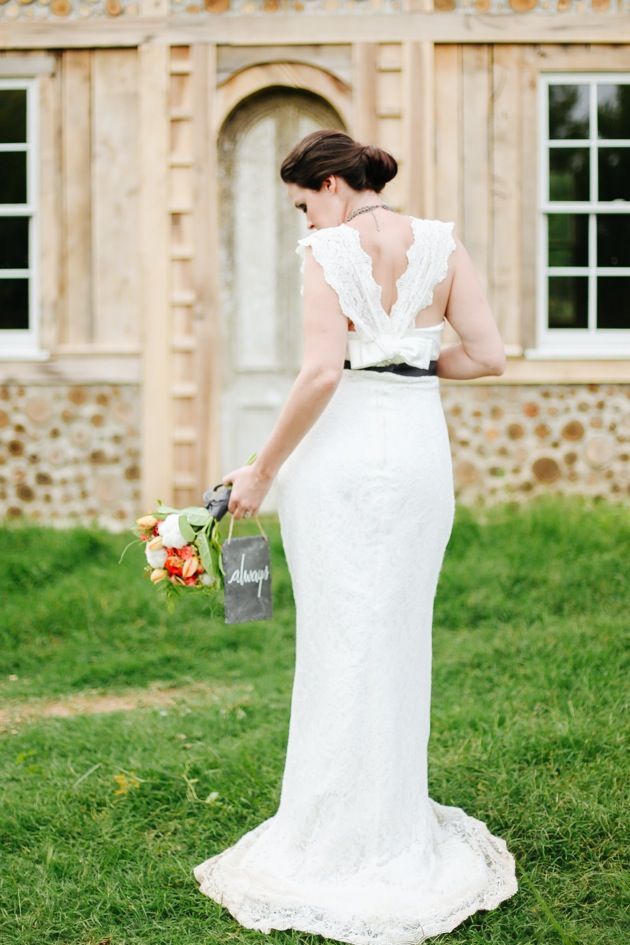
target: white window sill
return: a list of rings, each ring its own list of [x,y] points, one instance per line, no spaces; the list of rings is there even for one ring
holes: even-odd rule
[[[50,360],[50,352],[42,349],[13,349],[3,348],[0,341],[0,361],[38,361],[46,361]]]
[[[593,346],[587,348],[581,347],[572,348],[567,345],[560,348],[526,348],[522,354],[526,359],[535,360],[625,360],[630,359],[630,346],[623,347],[619,346],[599,349]]]

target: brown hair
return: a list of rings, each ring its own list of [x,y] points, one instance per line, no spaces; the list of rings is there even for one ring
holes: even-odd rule
[[[332,174],[342,177],[353,190],[371,189],[379,193],[388,181],[397,175],[398,165],[394,157],[386,151],[378,147],[361,145],[345,133],[335,129],[321,129],[309,133],[297,143],[283,161],[280,170],[281,179],[286,183],[294,183],[301,187],[318,191],[326,178]]]

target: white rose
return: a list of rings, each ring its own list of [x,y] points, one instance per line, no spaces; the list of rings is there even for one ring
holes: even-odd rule
[[[168,555],[165,549],[161,549],[153,551],[147,546],[145,546],[145,552],[148,563],[155,569],[161,569]]]
[[[158,531],[162,538],[163,544],[167,547],[180,548],[188,544],[187,540],[184,538],[179,529],[179,516],[175,513],[170,513],[158,526]]]

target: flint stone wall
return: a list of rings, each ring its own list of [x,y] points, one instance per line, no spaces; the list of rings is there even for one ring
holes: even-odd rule
[[[138,385],[87,384],[29,385],[0,385],[0,518],[8,520],[22,519],[55,525],[94,524],[114,530],[125,530],[140,513],[140,402]]]
[[[591,384],[442,386],[442,398],[448,425],[453,457],[456,496],[463,504],[486,505],[505,500],[520,500],[545,493],[576,494],[620,500],[629,496],[630,385],[593,383]]]
[[[452,449],[457,501],[467,505],[488,505],[507,500],[520,501],[545,493],[579,494],[621,501],[629,497],[630,386],[621,384],[539,385],[442,385],[442,396]],[[140,427],[140,391],[136,385],[89,384],[30,385],[0,385],[0,520],[29,520],[61,526],[92,523],[118,532],[130,528],[135,518],[149,510],[141,508]]]

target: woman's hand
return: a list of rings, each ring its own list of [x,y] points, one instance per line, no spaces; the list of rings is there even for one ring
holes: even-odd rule
[[[237,519],[253,516],[257,514],[261,505],[273,482],[273,478],[263,474],[255,465],[244,465],[223,476],[222,481],[223,485],[232,485],[228,507],[228,511]]]

